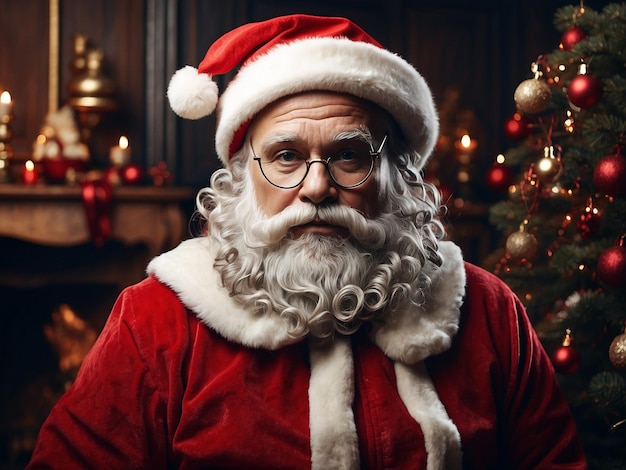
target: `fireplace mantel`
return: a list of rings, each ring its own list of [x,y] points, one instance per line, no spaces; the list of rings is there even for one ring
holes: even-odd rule
[[[1,184],[0,189],[0,236],[2,240],[16,240],[23,244],[18,247],[20,253],[5,254],[0,262],[0,285],[9,287],[32,288],[53,283],[101,283],[118,285],[120,289],[143,278],[147,262],[156,255],[175,246],[189,235],[188,220],[193,207],[195,192],[193,188],[182,187],[114,186],[111,202],[111,215],[112,236],[109,242],[127,247],[126,251],[110,250],[110,243],[102,249],[98,249],[92,240],[80,186],[60,185],[33,185]],[[49,266],[50,261],[38,260],[42,249],[53,250],[54,270]],[[67,252],[69,257],[76,256],[83,258],[79,263],[73,263],[71,259],[61,257]],[[69,252],[70,247],[88,247],[92,249]],[[13,249],[14,245],[3,242],[2,251]],[[141,247],[141,255],[134,254]],[[8,257],[13,262],[5,262]]]
[[[21,185],[5,184],[0,186],[0,236],[10,237],[33,243],[51,246],[70,246],[88,242],[91,237],[83,204],[80,186],[58,185]],[[113,239],[128,245],[142,243],[148,246],[150,255],[154,255],[173,246],[185,237],[187,224],[187,216],[180,206],[184,203],[191,204],[196,191],[192,188],[174,187],[115,186],[113,190],[111,219]]]

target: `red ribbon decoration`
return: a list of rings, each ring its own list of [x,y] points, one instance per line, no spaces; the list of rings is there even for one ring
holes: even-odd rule
[[[97,247],[102,247],[106,241],[112,237],[111,210],[112,195],[113,193],[111,184],[107,181],[103,179],[88,181],[81,183],[82,196],[89,230],[92,238]]]

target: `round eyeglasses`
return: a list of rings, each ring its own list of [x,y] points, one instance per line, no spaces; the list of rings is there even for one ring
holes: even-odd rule
[[[334,183],[341,188],[350,189],[360,186],[371,176],[374,168],[375,160],[380,156],[387,139],[385,135],[377,151],[369,141],[369,152],[365,153],[350,149],[344,149],[324,159],[307,160],[305,156],[293,150],[283,150],[273,155],[258,157],[252,148],[253,159],[258,162],[260,170],[265,178],[271,185],[283,189],[291,189],[300,185],[306,177],[312,164],[317,163],[323,164]]]

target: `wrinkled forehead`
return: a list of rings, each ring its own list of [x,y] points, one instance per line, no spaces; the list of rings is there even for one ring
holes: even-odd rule
[[[290,132],[297,133],[298,129],[326,125],[332,127],[332,134],[338,134],[344,131],[353,131],[359,129],[374,136],[379,138],[388,133],[391,121],[391,117],[383,109],[371,102],[348,94],[320,91],[313,91],[287,96],[276,101],[267,106],[253,118],[247,130],[248,136],[281,131],[286,134]]]

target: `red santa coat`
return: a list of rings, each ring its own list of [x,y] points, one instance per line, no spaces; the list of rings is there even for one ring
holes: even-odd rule
[[[249,318],[219,286],[211,262],[211,250],[207,239],[195,239],[154,260],[149,267],[150,278],[122,292],[101,335],[85,361],[73,386],[59,401],[41,430],[29,468],[150,468],[246,468],[265,469],[346,468],[396,469],[501,468],[582,469],[587,467],[570,412],[558,389],[551,365],[516,297],[498,278],[476,267],[462,262],[457,248],[443,244],[444,266],[434,277],[432,292],[420,312],[402,312],[382,326],[364,328],[350,338],[338,338],[332,347],[322,348],[290,340],[280,319]]]

